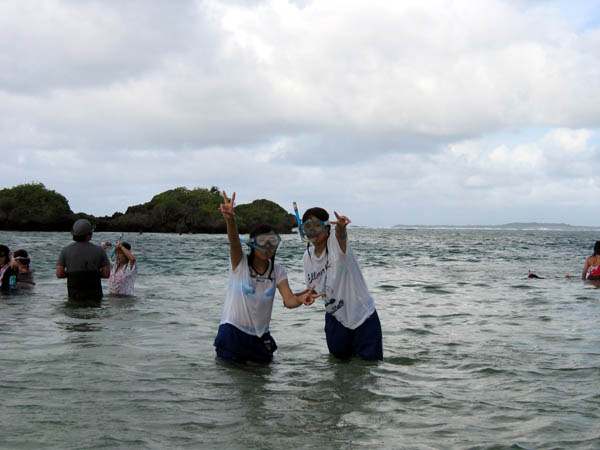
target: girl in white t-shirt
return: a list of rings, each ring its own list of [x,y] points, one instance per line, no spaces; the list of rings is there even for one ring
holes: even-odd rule
[[[247,243],[252,249],[247,256],[243,252],[235,218],[234,206],[235,192],[230,200],[223,191],[224,202],[219,208],[226,222],[228,238],[230,245],[230,258],[228,287],[222,316],[215,342],[217,356],[239,362],[253,361],[258,362],[270,362],[277,345],[268,331],[276,287],[278,289],[287,308],[295,308],[302,304],[311,305],[319,295],[312,288],[299,295],[294,295],[290,288],[285,270],[281,265],[275,262],[275,255],[281,239],[272,226],[265,224],[257,226],[250,234],[250,239]]]
[[[116,263],[112,265],[108,282],[110,293],[120,295],[132,295],[138,270],[135,257],[131,251],[131,245],[126,242],[116,242],[115,254]]]
[[[376,310],[374,301],[368,290],[353,251],[348,242],[346,226],[351,222],[347,217],[335,213],[337,220],[330,223],[336,226],[332,235],[328,212],[316,206],[307,210],[303,215],[301,229],[310,242],[304,254],[304,267],[306,287],[324,294],[325,313],[325,330],[328,348],[331,354],[339,358],[349,358],[355,355],[367,360],[383,360],[381,325]]]

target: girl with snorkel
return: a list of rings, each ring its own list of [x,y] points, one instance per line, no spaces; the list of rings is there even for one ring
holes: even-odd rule
[[[347,225],[352,222],[345,216],[341,216],[334,212],[337,220],[329,223],[329,214],[323,208],[315,207],[306,210],[299,225],[300,235],[308,242],[303,261],[305,277],[307,287],[316,286],[315,291],[324,293],[325,307],[325,332],[329,352],[336,357],[342,359],[358,356],[366,360],[383,360],[382,339],[382,332],[374,301],[368,290],[354,253],[348,242]],[[335,231],[331,234],[331,225],[335,225]]]
[[[226,222],[230,251],[229,281],[222,316],[217,335],[214,342],[217,356],[238,362],[252,361],[257,362],[270,362],[277,346],[269,331],[269,327],[276,287],[278,289],[287,308],[295,308],[303,304],[310,306],[319,295],[311,288],[298,295],[294,295],[290,288],[285,270],[281,265],[275,262],[276,251],[281,242],[281,238],[269,224],[258,225],[250,234],[250,238],[246,243],[251,249],[248,255],[244,254],[238,232],[234,210],[235,192],[229,200],[223,191],[224,202],[218,207]]]

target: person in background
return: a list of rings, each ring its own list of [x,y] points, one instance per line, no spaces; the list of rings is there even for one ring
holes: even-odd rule
[[[329,353],[340,359],[346,359],[356,355],[366,360],[382,360],[383,356],[381,324],[376,310],[374,300],[369,293],[354,253],[348,242],[347,225],[351,222],[348,218],[335,213],[337,220],[330,223],[327,211],[322,208],[314,207],[305,211],[302,220],[301,229],[309,242],[303,258],[306,287],[316,286],[316,292],[324,293],[325,307],[325,332]],[[331,232],[331,224],[335,224],[335,232]]]
[[[319,296],[312,288],[297,296],[292,293],[288,281],[286,272],[282,265],[275,262],[275,254],[282,240],[271,225],[263,224],[256,227],[250,234],[250,240],[246,243],[252,248],[248,256],[243,252],[235,219],[234,204],[235,192],[230,200],[223,191],[224,202],[219,208],[226,222],[230,250],[229,281],[221,320],[214,343],[217,356],[224,359],[242,363],[249,361],[264,363],[270,362],[277,347],[276,343],[269,331],[273,302],[277,287],[287,308],[295,308],[303,304],[309,306]]]
[[[30,269],[30,259],[28,253],[25,249],[19,249],[12,254],[11,265],[17,273],[15,287],[19,289],[30,289],[35,286],[34,277],[34,272],[36,271]]]
[[[59,256],[56,268],[56,278],[67,278],[67,287],[69,301],[77,303],[83,306],[99,306],[103,296],[101,278],[109,278],[110,272],[110,264],[104,249],[90,242],[94,228],[88,219],[79,219],[73,224],[72,233],[74,242],[63,248]]]
[[[600,281],[600,241],[595,241],[594,247],[593,254],[587,258],[585,262],[583,271],[581,276],[583,280],[587,279],[593,281]],[[589,270],[589,275],[587,274]]]
[[[126,242],[117,242],[115,250],[116,263],[113,264],[110,271],[110,275],[108,283],[110,293],[120,295],[132,295],[134,286],[138,271],[138,267],[136,263],[136,259],[131,250],[131,245]]]
[[[0,245],[0,289],[2,292],[6,292],[10,290],[16,283],[16,279],[17,271],[11,265],[11,256],[9,247],[5,245]]]

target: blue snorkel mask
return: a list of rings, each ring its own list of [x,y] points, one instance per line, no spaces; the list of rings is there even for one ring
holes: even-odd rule
[[[240,238],[240,241],[245,244],[252,248],[264,250],[271,248],[276,250],[280,245],[282,241],[281,237],[276,233],[270,233],[260,234],[248,240]]]
[[[330,224],[329,221],[324,221],[317,219],[312,219],[306,221],[301,224],[301,229],[303,234],[309,238],[317,236],[319,234]]]

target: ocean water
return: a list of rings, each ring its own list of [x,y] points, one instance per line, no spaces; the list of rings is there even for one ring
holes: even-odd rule
[[[219,323],[227,280],[228,246],[225,235],[126,234],[138,259],[139,271],[134,298],[105,297],[102,308],[73,308],[66,306],[66,282],[54,277],[55,262],[62,247],[71,242],[69,233],[34,233],[0,232],[0,243],[29,250],[37,282],[34,292],[0,295],[0,449],[178,449],[182,448],[273,449],[287,448],[502,449],[599,449],[600,441],[600,288],[579,279],[583,264],[598,236],[584,231],[539,231],[350,229],[350,239],[377,307],[383,330],[385,361],[376,364],[360,361],[339,362],[328,355],[323,329],[324,315],[322,303],[287,311],[277,293],[270,329],[279,347],[272,365],[229,365],[216,359],[212,343]],[[295,235],[286,235],[276,258],[286,266],[292,288],[302,288],[302,243]],[[108,233],[96,233],[94,242],[117,237]],[[529,268],[544,279],[527,279]]]

